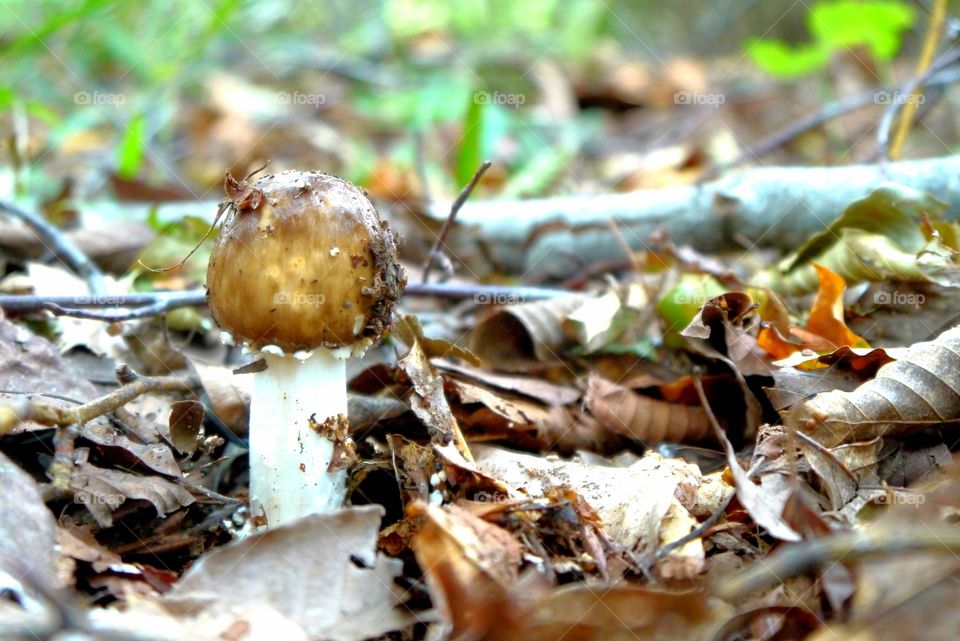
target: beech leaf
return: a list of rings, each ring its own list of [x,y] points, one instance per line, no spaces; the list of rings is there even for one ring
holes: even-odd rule
[[[787,418],[788,423],[827,446],[919,431],[935,425],[960,421],[960,327],[954,327],[931,341],[912,345],[901,358],[880,368],[875,378],[862,384],[852,391],[830,391],[821,393],[799,405]]]

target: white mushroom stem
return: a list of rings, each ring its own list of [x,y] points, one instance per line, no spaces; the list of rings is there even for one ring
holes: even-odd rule
[[[317,430],[331,417],[339,417],[346,426],[347,403],[345,359],[324,348],[318,348],[305,361],[290,355],[263,354],[268,366],[265,371],[255,373],[250,412],[249,437],[251,513],[255,516],[265,515],[268,527],[272,528],[313,513],[341,508],[345,499],[346,474],[344,470],[327,471],[334,453],[334,442]]]

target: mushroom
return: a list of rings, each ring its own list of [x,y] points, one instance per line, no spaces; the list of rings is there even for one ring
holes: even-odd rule
[[[249,429],[251,511],[256,525],[275,527],[309,514],[341,508],[346,496],[346,471],[352,450],[347,421],[346,358],[364,353],[391,326],[394,307],[407,281],[392,234],[361,189],[345,180],[318,172],[287,171],[262,177],[251,185],[227,175],[221,212],[229,210],[210,258],[207,276],[207,301],[226,342],[237,342],[262,354],[267,370],[254,373]]]

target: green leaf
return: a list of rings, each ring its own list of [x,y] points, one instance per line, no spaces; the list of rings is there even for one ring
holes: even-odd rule
[[[117,172],[120,177],[127,179],[132,179],[137,175],[141,166],[146,145],[146,118],[142,114],[133,118],[129,124],[117,152]]]
[[[726,292],[726,288],[712,276],[703,274],[684,274],[677,283],[657,301],[657,310],[665,326],[664,337],[666,345],[670,347],[678,347],[683,345],[683,339],[680,335],[681,331],[686,328],[707,301]]]
[[[805,75],[823,68],[829,60],[830,51],[814,44],[794,47],[780,40],[755,40],[748,44],[747,55],[760,69],[773,76],[784,78],[790,78]]]
[[[808,74],[823,69],[833,54],[841,50],[861,46],[867,47],[874,58],[880,61],[889,61],[899,49],[904,31],[914,25],[915,9],[902,0],[837,0],[830,2],[820,2],[810,8],[807,18],[807,25],[813,39],[809,44],[793,45],[774,39],[752,40],[747,43],[746,53],[755,64],[771,75],[786,78]]]
[[[456,166],[456,179],[458,188],[464,187],[471,179],[485,159],[484,138],[485,111],[488,104],[481,97],[488,94],[482,92],[474,92],[463,123],[463,132],[458,151]]]
[[[930,240],[924,232],[923,218],[937,223],[946,211],[948,205],[930,195],[902,185],[888,183],[880,186],[867,196],[852,203],[823,231],[811,237],[797,250],[774,268],[760,273],[751,281],[755,284],[767,286],[784,293],[799,294],[815,291],[819,282],[812,262],[823,265],[844,278],[848,284],[867,281],[899,280],[904,281],[922,281],[928,279],[918,261],[918,254],[931,252]],[[937,266],[938,278],[949,278],[945,273],[948,268],[941,257]]]
[[[812,7],[808,16],[808,28],[816,40],[835,50],[846,47],[866,45],[876,59],[885,61],[892,59],[899,47],[903,32],[913,25],[916,11],[909,4],[895,0],[879,0],[865,1],[843,0],[836,2],[821,2]]]

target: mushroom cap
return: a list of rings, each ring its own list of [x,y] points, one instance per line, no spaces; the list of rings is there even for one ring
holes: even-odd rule
[[[397,247],[387,224],[382,221],[362,190],[341,178],[318,172],[287,171],[263,177],[249,185],[228,176],[225,186],[231,206],[211,254],[207,276],[207,300],[216,323],[237,340],[257,349],[272,344],[289,353],[321,347],[362,349],[378,340],[384,330],[391,326],[393,309],[406,284],[406,275],[398,260]]]

